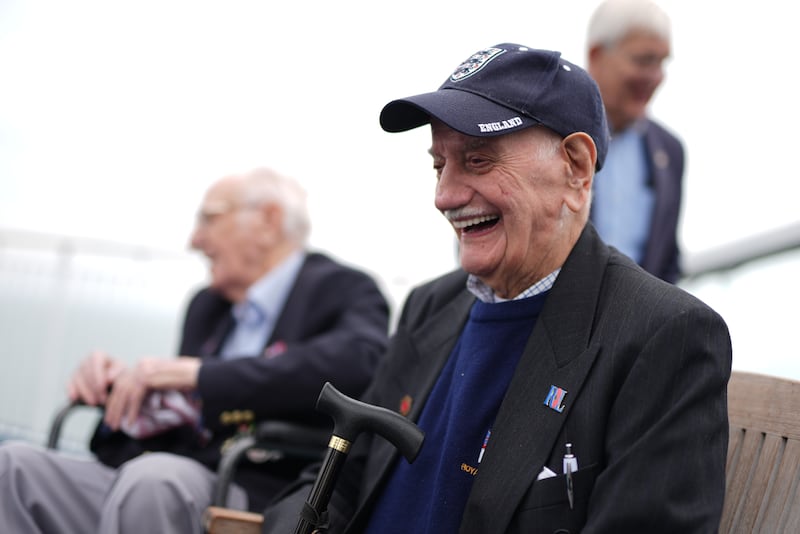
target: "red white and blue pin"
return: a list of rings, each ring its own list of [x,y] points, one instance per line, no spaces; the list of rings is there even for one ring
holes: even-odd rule
[[[563,412],[564,408],[563,400],[568,392],[564,389],[553,385],[552,384],[543,404],[559,413]]]

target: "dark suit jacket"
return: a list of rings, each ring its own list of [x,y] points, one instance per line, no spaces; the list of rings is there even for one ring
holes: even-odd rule
[[[648,182],[654,190],[655,201],[646,245],[640,264],[645,270],[658,277],[671,283],[677,282],[681,275],[680,263],[681,259],[677,233],[682,200],[682,187],[685,159],[683,146],[679,140],[656,122],[646,118],[644,122],[644,135],[649,173]]]
[[[643,269],[673,284],[680,278],[680,254],[677,238],[677,231],[682,199],[682,183],[685,162],[684,151],[680,141],[656,122],[648,119],[644,137],[647,149],[652,186],[655,192],[655,205],[647,245],[641,263]]]
[[[205,429],[210,435],[200,435],[191,427],[180,428],[147,440],[132,440],[121,432],[111,433],[101,424],[92,441],[92,449],[104,463],[116,466],[144,451],[167,451],[192,457],[216,470],[222,444],[237,431],[238,424],[228,416],[235,411],[252,413],[256,420],[277,419],[302,422],[328,427],[330,419],[315,412],[315,403],[322,387],[327,380],[349,395],[360,395],[369,382],[386,347],[388,335],[388,305],[373,279],[364,273],[342,265],[321,254],[308,254],[263,354],[231,360],[221,360],[217,355],[225,338],[232,330],[231,303],[209,289],[201,290],[191,301],[187,309],[179,354],[204,357],[198,379],[198,390],[202,403],[202,418]],[[271,462],[261,465],[251,464],[240,467],[237,481],[250,490],[253,508],[264,503],[253,494],[263,497],[297,476],[301,466],[294,462]]]
[[[459,532],[466,534],[533,533],[701,533],[716,532],[723,502],[725,464],[728,435],[726,389],[731,363],[731,348],[727,327],[715,312],[680,289],[650,276],[627,258],[604,244],[589,224],[572,251],[548,297],[501,406],[464,511]],[[398,411],[405,396],[412,398],[409,418],[417,420],[441,369],[460,334],[475,298],[465,290],[465,273],[454,272],[411,292],[385,360],[363,400]],[[362,435],[354,447],[330,504],[332,532],[361,532],[376,497],[398,455],[385,440]],[[308,495],[307,486],[267,511],[265,532],[283,532],[294,522],[302,498]],[[580,468],[574,476],[575,509],[569,509],[562,459],[567,442],[572,443]],[[561,413],[544,402],[552,385],[567,390]],[[544,465],[560,475],[536,481]]]

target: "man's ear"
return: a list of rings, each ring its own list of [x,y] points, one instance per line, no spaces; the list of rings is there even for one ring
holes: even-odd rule
[[[259,215],[262,219],[263,223],[260,231],[262,238],[273,244],[280,241],[283,236],[283,211],[280,205],[272,202],[268,202],[259,207]]]
[[[604,45],[600,44],[595,44],[589,48],[588,55],[589,63],[591,64],[599,60],[605,49]]]
[[[575,132],[562,140],[562,146],[567,159],[567,177],[569,192],[565,200],[568,206],[572,211],[577,212],[589,201],[597,156],[596,147],[591,137],[583,132]]]

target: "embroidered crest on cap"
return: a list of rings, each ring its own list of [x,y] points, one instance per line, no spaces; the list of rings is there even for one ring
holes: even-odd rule
[[[457,68],[450,77],[451,81],[456,82],[468,78],[480,70],[493,59],[506,52],[506,50],[498,48],[487,48],[474,54],[460,65]]]

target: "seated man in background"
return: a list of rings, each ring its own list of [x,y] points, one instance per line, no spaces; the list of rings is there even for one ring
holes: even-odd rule
[[[348,395],[359,395],[367,385],[387,344],[388,304],[372,277],[305,248],[310,227],[304,192],[297,183],[266,168],[224,177],[209,187],[199,212],[191,245],[209,258],[211,284],[192,298],[185,316],[179,358],[147,357],[130,366],[101,351],[93,352],[81,363],[68,384],[69,398],[105,407],[105,414],[92,439],[91,448],[100,461],[70,458],[26,444],[5,444],[0,447],[0,522],[9,532],[115,532],[202,532],[201,515],[211,501],[218,462],[225,442],[251,422],[272,418],[328,426],[329,420],[315,412],[315,402],[326,380]],[[260,464],[247,462],[239,468],[229,505],[239,508],[261,509],[268,498],[296,475],[302,466],[288,459]]]
[[[382,129],[395,133],[430,124],[430,151],[437,181],[434,203],[458,236],[460,269],[411,291],[386,355],[362,400],[405,414],[425,432],[425,440],[414,463],[408,464],[387,441],[364,433],[353,445],[328,507],[329,533],[497,534],[504,533],[715,533],[722,512],[728,432],[726,389],[731,369],[731,343],[725,322],[710,307],[678,288],[655,278],[600,239],[589,220],[593,174],[604,164],[609,134],[598,88],[585,71],[554,52],[501,43],[476,52],[457,67],[438,90],[390,102],[380,112]],[[265,510],[265,532],[284,534],[296,526],[314,474],[310,469],[284,497]]]

